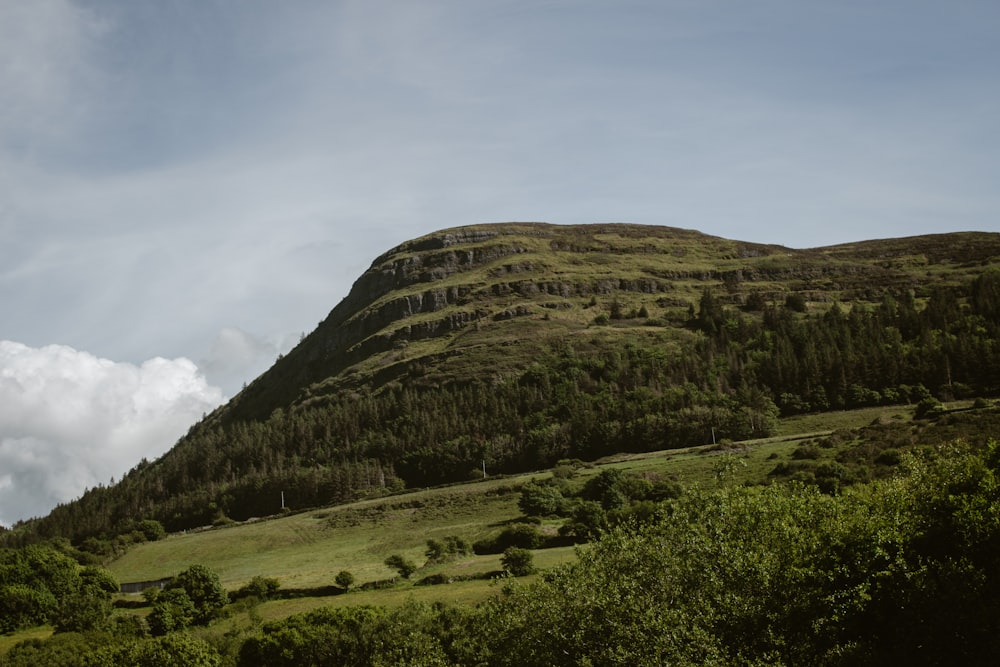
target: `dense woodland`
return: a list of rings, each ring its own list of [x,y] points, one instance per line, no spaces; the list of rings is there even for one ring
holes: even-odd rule
[[[283,494],[289,508],[315,507],[363,496],[468,479],[486,467],[492,475],[541,468],[566,458],[592,459],[615,452],[646,451],[767,436],[779,414],[979,396],[1000,394],[1000,271],[990,270],[963,287],[938,289],[918,299],[911,291],[883,297],[878,303],[833,306],[813,315],[793,296],[777,305],[751,293],[742,308],[727,306],[708,288],[684,317],[680,331],[636,314],[615,313],[598,326],[663,325],[664,338],[635,337],[621,347],[601,346],[587,340],[555,342],[516,378],[475,377],[444,385],[423,383],[420,363],[412,365],[409,378],[372,392],[342,392],[286,410],[277,410],[265,420],[222,425],[211,420],[198,425],[161,461],[141,463],[114,486],[89,489],[80,500],[55,509],[50,516],[3,535],[9,545],[58,536],[105,557],[121,546],[138,520],[156,519],[170,531],[278,513]]]

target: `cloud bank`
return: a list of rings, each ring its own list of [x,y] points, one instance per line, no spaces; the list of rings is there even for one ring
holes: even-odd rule
[[[218,406],[224,399],[221,390],[208,384],[193,362],[185,358],[172,359],[155,358],[138,365],[114,362],[66,346],[56,345],[34,348],[12,341],[0,340],[0,523],[8,525],[21,518],[44,515],[57,504],[77,497],[86,489],[121,476],[143,458],[155,458],[167,451],[200,416]]]

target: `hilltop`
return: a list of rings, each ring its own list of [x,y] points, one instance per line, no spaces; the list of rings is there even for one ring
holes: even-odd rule
[[[480,476],[538,469],[564,458],[591,459],[621,451],[648,451],[769,435],[777,415],[1000,393],[1000,234],[974,232],[871,241],[804,250],[724,239],[682,229],[617,224],[572,226],[520,223],[464,227],[437,232],[397,246],[375,260],[347,295],[308,336],[227,404],[206,417],[157,462],[143,461],[115,486],[97,488],[20,531],[65,536],[98,550],[142,518],[155,518],[172,530],[272,514],[282,509],[313,507]]]

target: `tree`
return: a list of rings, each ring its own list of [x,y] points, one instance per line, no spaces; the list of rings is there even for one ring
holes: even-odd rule
[[[785,307],[796,312],[806,312],[807,308],[807,302],[805,298],[801,293],[794,292],[787,294],[785,302]]]
[[[512,575],[517,577],[529,575],[534,572],[533,561],[533,553],[529,550],[517,547],[508,547],[504,552],[500,562],[503,568]]]
[[[146,519],[138,522],[135,526],[136,530],[142,533],[146,540],[151,541],[156,541],[163,538],[166,534],[164,527],[159,521],[152,519]]]
[[[151,633],[155,636],[162,636],[188,627],[195,618],[197,612],[194,604],[184,589],[180,588],[171,588],[163,591],[158,597],[147,619]]]
[[[527,516],[548,516],[560,512],[564,498],[558,488],[552,485],[541,485],[533,483],[523,485],[518,505],[520,510]]]
[[[38,588],[22,583],[16,583],[5,586],[0,586],[0,633],[7,633],[45,623],[48,619],[50,614],[57,608],[57,599],[53,594],[44,588]]]
[[[417,569],[416,564],[399,554],[394,554],[385,559],[384,564],[387,566],[397,570],[400,576],[407,580]]]
[[[195,564],[179,574],[168,584],[167,589],[174,589],[179,588],[185,591],[195,609],[194,622],[200,624],[207,624],[217,611],[229,603],[228,596],[219,579],[218,575],[203,565]]]
[[[337,574],[335,578],[335,583],[340,587],[348,591],[355,581],[354,575],[347,570],[343,570]]]

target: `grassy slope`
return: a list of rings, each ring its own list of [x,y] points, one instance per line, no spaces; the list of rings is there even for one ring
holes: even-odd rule
[[[387,555],[400,552],[422,565],[426,539],[457,535],[471,541],[495,533],[506,523],[519,517],[517,488],[531,479],[549,477],[548,471],[418,491],[255,522],[168,536],[165,540],[137,546],[107,567],[122,581],[150,580],[171,576],[197,562],[217,571],[226,589],[235,590],[257,574],[278,579],[284,590],[302,589],[302,596],[265,602],[251,612],[240,611],[196,633],[219,636],[227,632],[329,605],[341,606],[368,605],[397,606],[411,600],[473,606],[500,590],[489,578],[455,582],[447,585],[415,586],[413,582],[427,575],[442,573],[455,577],[499,571],[500,556],[467,556],[446,564],[423,566],[412,579],[381,590],[352,590],[349,594],[315,595],[313,589],[331,586],[338,571],[347,569],[355,575],[357,584],[390,578],[395,574],[382,563]],[[762,480],[779,463],[793,460],[792,453],[805,441],[843,429],[859,428],[877,421],[910,421],[914,406],[891,406],[784,418],[775,437],[715,448],[708,446],[609,457],[579,470],[572,483],[580,485],[607,467],[672,477],[687,485],[716,486],[719,456],[731,452],[747,465],[738,465],[728,484]],[[535,550],[535,565],[542,571],[575,559],[574,547]],[[0,637],[0,656],[21,640],[49,637],[52,628],[42,627]],[[822,460],[833,460],[838,448],[821,450]],[[554,530],[560,521],[543,522],[543,530]],[[949,404],[951,409],[968,407],[969,401]]]
[[[150,580],[173,575],[196,562],[215,570],[230,591],[257,575],[277,578],[285,589],[307,589],[331,585],[336,573],[346,569],[354,573],[358,584],[392,577],[394,572],[382,563],[389,554],[402,553],[422,565],[426,539],[457,535],[471,542],[498,531],[507,522],[519,517],[517,488],[534,477],[548,477],[548,472],[418,491],[262,521],[170,536],[161,541],[137,546],[108,566],[121,581]],[[736,451],[748,465],[738,467],[734,481],[761,480],[777,462],[788,459],[803,437],[868,424],[879,418],[909,418],[912,409],[903,405],[791,418],[783,423],[781,436],[739,444]],[[580,484],[606,466],[678,478],[684,484],[716,485],[715,468],[719,451],[710,446],[612,457],[580,470],[573,483]],[[406,581],[389,590],[358,591],[328,599],[339,604],[393,604],[411,594],[423,599],[461,599],[470,602],[490,593],[489,581],[470,581],[443,586],[417,587]],[[440,572],[457,575],[499,570],[498,556],[471,556],[448,564],[422,568],[413,579]],[[536,551],[538,564],[548,566],[573,557],[573,549]],[[280,610],[309,606],[313,603],[294,600],[269,603]],[[823,455],[833,458],[835,450]]]

